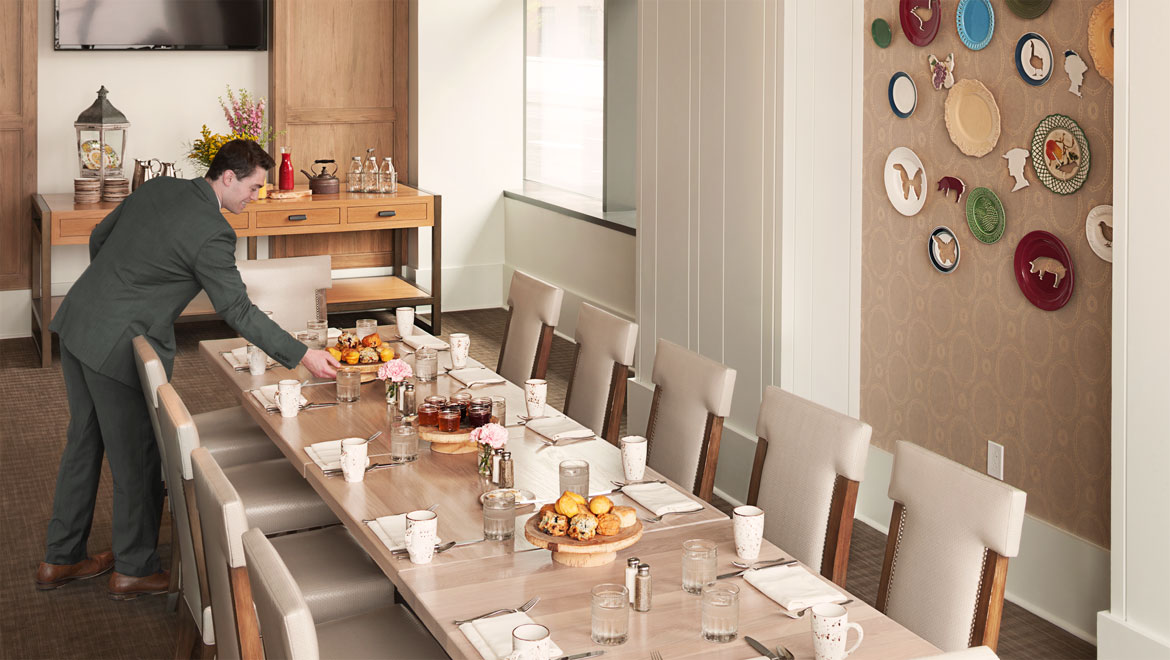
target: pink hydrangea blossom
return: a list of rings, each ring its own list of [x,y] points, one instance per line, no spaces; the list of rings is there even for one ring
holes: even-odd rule
[[[400,359],[394,359],[381,365],[378,370],[377,377],[382,380],[390,380],[394,382],[400,382],[405,379],[413,376],[413,371],[410,365]]]
[[[502,448],[506,445],[508,437],[508,432],[506,428],[498,424],[490,423],[472,430],[470,436],[472,440],[480,444],[489,446],[493,449]]]

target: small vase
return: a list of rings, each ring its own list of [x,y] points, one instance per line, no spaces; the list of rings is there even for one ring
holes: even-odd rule
[[[490,479],[492,475],[492,449],[490,445],[486,444],[479,444],[479,451],[478,471],[481,476]]]
[[[386,402],[387,406],[393,406],[397,408],[398,383],[389,379],[385,380]]]

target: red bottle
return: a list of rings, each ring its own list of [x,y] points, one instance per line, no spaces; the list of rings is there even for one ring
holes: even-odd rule
[[[291,154],[286,147],[281,147],[281,154],[282,158],[279,171],[279,190],[284,191],[291,191],[294,187],[294,172],[291,160]]]

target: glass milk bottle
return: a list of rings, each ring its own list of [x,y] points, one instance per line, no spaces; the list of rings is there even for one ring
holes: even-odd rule
[[[392,194],[397,192],[397,174],[390,157],[385,157],[379,176],[380,180],[380,192]]]
[[[360,156],[354,156],[349,167],[347,178],[347,192],[362,192],[362,182],[363,168]]]
[[[368,159],[362,173],[362,191],[369,193],[378,193],[378,166],[373,148],[367,149]]]

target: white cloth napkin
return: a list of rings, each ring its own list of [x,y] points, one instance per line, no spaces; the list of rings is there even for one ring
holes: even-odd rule
[[[246,346],[234,349],[230,352],[221,353],[225,360],[236,370],[249,370],[249,363]],[[279,364],[272,358],[268,356],[266,367],[270,368]]]
[[[327,340],[335,340],[341,336],[342,332],[339,328],[328,327],[327,330]]]
[[[631,485],[624,487],[622,493],[629,496],[657,516],[669,513],[675,513],[699,510],[703,507],[667,484],[653,483]]]
[[[838,603],[847,600],[846,596],[806,570],[803,566],[796,564],[747,571],[743,577],[748,583],[789,611],[799,610],[811,606],[823,603]]]
[[[338,440],[326,441],[315,443],[305,448],[306,454],[323,470],[328,470],[341,469],[340,459],[341,453],[341,446],[342,440]],[[367,465],[370,465],[370,457],[367,455]]]
[[[583,438],[595,438],[593,431],[566,417],[557,417],[533,419],[527,423],[527,428],[551,440]]]
[[[275,396],[278,386],[276,385],[266,385],[252,391],[252,394],[261,405],[265,407],[266,411],[273,412],[278,411],[279,407],[275,400]],[[309,403],[303,393],[300,397],[300,405],[302,408]]]
[[[422,334],[416,328],[416,332],[409,337],[403,338],[403,342],[416,350],[424,346],[428,346],[437,350],[444,350],[449,349],[449,344],[437,338],[427,334]]]
[[[458,627],[485,660],[499,660],[509,655],[512,651],[512,630],[520,625],[536,623],[527,613],[519,612],[473,621]],[[553,641],[551,649],[551,657],[563,656],[563,652]]]
[[[368,526],[391,551],[405,548],[405,536],[406,514],[397,514],[399,515],[384,516],[370,522]]]
[[[489,384],[506,382],[503,377],[488,369],[483,367],[471,367],[467,368],[450,370],[447,374],[469,387],[473,383],[480,383]]]

